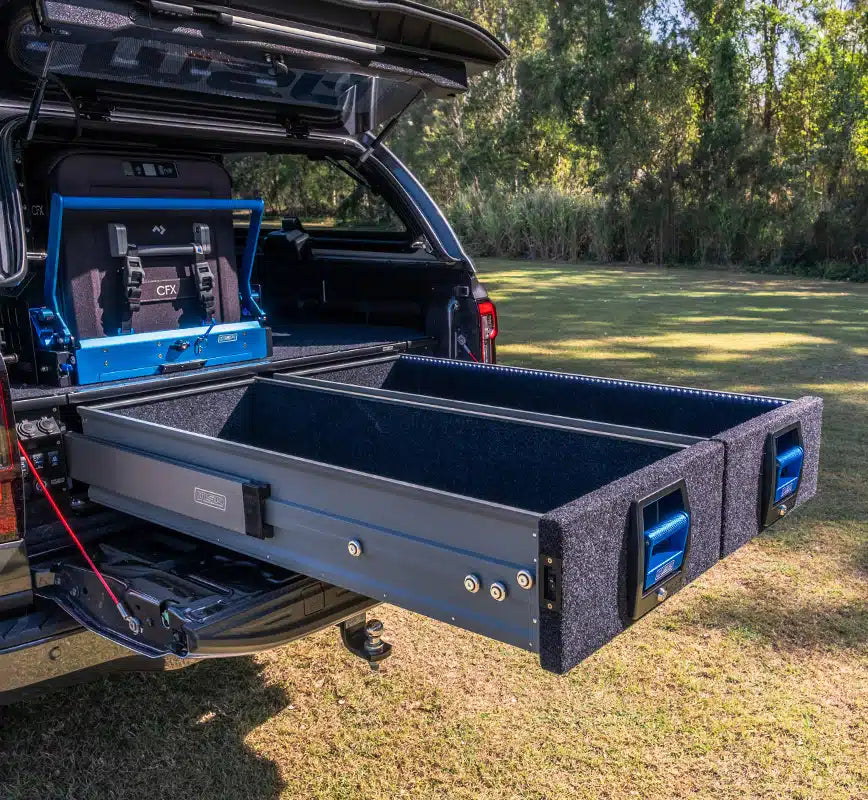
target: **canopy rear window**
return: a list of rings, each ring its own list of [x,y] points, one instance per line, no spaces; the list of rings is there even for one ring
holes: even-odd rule
[[[46,70],[65,79],[78,96],[137,96],[169,102],[196,99],[213,104],[232,104],[283,116],[302,125],[356,133],[375,128],[402,110],[417,97],[453,94],[467,89],[468,74],[480,69],[481,63],[461,53],[424,51],[401,40],[358,35],[338,27],[295,22],[289,18],[211,5],[184,5],[156,0],[135,3],[128,0],[37,0],[39,23],[26,7],[11,27],[10,55],[16,66],[33,76]],[[420,14],[422,7],[408,8],[404,14]],[[447,18],[448,26],[462,26],[462,22]],[[367,3],[372,7],[397,5],[393,3]],[[486,51],[488,61],[495,64],[497,59]]]

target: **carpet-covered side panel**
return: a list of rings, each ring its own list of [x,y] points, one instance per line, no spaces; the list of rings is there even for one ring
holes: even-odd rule
[[[253,412],[252,393],[251,385],[217,391],[203,392],[115,409],[113,413],[206,436],[240,439],[249,431]]]
[[[542,426],[468,415],[463,413],[349,396],[280,383],[260,382],[254,385],[252,437],[244,437],[244,443],[360,471],[532,511],[544,512],[669,455],[673,447]]]
[[[402,354],[386,372],[380,364],[342,374],[334,373],[322,374],[324,379],[359,385],[462,401],[691,435],[699,437],[709,437],[779,406],[785,402],[777,399],[554,372]]]
[[[562,609],[560,613],[541,610],[540,655],[542,667],[556,673],[565,673],[629,626],[632,622],[627,606],[627,584],[631,504],[684,478],[691,511],[691,547],[686,564],[686,577],[692,580],[715,564],[719,558],[724,460],[724,446],[718,442],[702,442],[627,476],[543,516],[540,523],[540,554],[562,558]]]
[[[396,359],[390,360],[378,363],[329,369],[319,371],[309,376],[321,380],[372,388],[383,388]]]
[[[257,381],[245,387],[187,395],[118,409],[119,414],[183,430],[364,472],[542,513],[671,454],[672,447],[509,421],[475,417],[461,413],[351,397],[280,383]]]
[[[760,532],[762,466],[767,436],[795,422],[801,422],[805,451],[802,474],[796,500],[796,507],[815,495],[817,488],[823,402],[821,398],[806,396],[724,432],[714,438],[723,443],[726,449],[726,465],[723,523],[721,547],[722,557],[732,553]]]

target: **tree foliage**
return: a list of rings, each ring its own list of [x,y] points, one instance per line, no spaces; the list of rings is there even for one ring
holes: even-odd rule
[[[448,211],[477,250],[514,255],[557,253],[562,257],[636,261],[740,263],[808,268],[834,261],[841,276],[865,277],[868,258],[868,3],[863,0],[440,0],[437,5],[479,21],[510,46],[513,55],[498,69],[478,77],[464,96],[413,109],[389,140]],[[554,230],[560,226],[568,240],[558,243]]]

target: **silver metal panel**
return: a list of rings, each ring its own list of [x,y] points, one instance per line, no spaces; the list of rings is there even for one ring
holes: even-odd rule
[[[82,409],[86,437],[70,433],[69,463],[72,476],[91,485],[90,496],[97,502],[329,582],[532,651],[538,651],[537,591],[518,588],[515,574],[523,568],[537,575],[537,526],[540,515],[380,477],[174,429],[96,409]],[[218,514],[205,517],[184,500],[196,484],[224,473],[270,484],[272,497],[265,502],[265,521],[274,526],[274,538],[261,541],[224,526]],[[166,480],[177,483],[172,506],[165,503],[159,492],[143,491],[150,477],[180,462],[185,472],[166,472]],[[498,602],[489,595],[489,586],[497,580],[507,587],[507,599]],[[464,589],[464,577],[477,574],[483,588],[475,594]],[[351,539],[360,542],[362,554],[353,558],[347,547]],[[94,464],[103,458],[109,467]]]
[[[492,419],[503,419],[513,422],[536,425],[658,445],[686,448],[707,439],[696,436],[543,413],[488,404],[473,403],[455,399],[354,385],[332,381],[325,377],[306,377],[291,373],[282,373],[261,381],[284,383],[330,393],[396,403],[406,406],[432,408]]]
[[[204,469],[191,469],[175,461],[144,455],[132,450],[70,433],[66,436],[67,455],[73,477],[97,486],[110,486],[118,493],[145,499],[168,510],[242,534],[246,532],[242,488],[245,479]]]

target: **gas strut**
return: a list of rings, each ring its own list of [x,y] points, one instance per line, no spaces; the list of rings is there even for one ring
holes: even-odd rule
[[[49,491],[45,483],[39,474],[24,447],[19,440],[18,446],[22,456],[48,502],[66,531],[69,535],[85,560],[102,585],[117,609],[120,615],[127,623],[132,633],[136,636],[141,630],[141,622],[127,608],[111,588],[98,568],[86,551],[83,545],[71,527]]]

